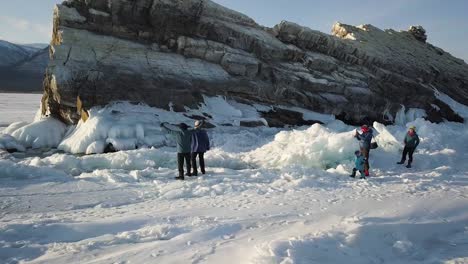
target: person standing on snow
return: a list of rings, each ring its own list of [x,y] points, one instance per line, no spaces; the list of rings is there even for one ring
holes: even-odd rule
[[[198,175],[196,158],[199,157],[200,169],[202,174],[206,174],[205,168],[204,157],[204,153],[210,149],[210,143],[208,135],[206,131],[202,129],[204,122],[197,120],[195,123],[195,128],[192,133],[191,154],[192,167],[193,169],[192,176],[196,176]]]
[[[413,154],[420,142],[420,140],[416,132],[416,127],[414,126],[410,126],[408,131],[405,137],[404,142],[405,146],[403,152],[402,157],[400,162],[397,162],[397,164],[404,164],[406,160],[406,156],[409,155],[409,159],[408,161],[407,168],[411,168],[411,165],[413,161]]]
[[[191,147],[192,131],[188,130],[188,126],[184,123],[179,123],[178,127],[169,124],[164,121],[161,125],[162,130],[174,136],[177,146],[177,159],[179,175],[178,177],[175,177],[175,179],[180,180],[184,180],[184,161],[185,159],[186,166],[187,176],[191,176],[190,171],[191,173],[191,166],[190,159]]]
[[[357,129],[355,135],[356,139],[359,141],[360,147],[360,151],[364,158],[365,163],[364,164],[364,172],[365,176],[369,176],[369,154],[371,147],[371,143],[373,136],[373,130],[366,125],[362,125],[361,128],[362,133],[358,133]]]
[[[350,176],[350,177],[355,178],[357,170],[358,171],[360,172],[360,179],[365,179],[364,170],[365,159],[363,155],[362,155],[360,151],[355,151],[355,166],[351,175]]]

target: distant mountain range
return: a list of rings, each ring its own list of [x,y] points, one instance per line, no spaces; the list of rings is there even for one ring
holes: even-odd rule
[[[38,43],[30,44],[16,44],[1,40],[0,41],[0,91],[5,92],[42,92],[42,83],[45,71],[49,61],[49,57],[48,44],[42,44]]]

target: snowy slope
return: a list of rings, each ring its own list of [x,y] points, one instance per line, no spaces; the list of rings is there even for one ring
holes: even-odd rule
[[[16,44],[11,43],[6,41],[0,40],[0,67],[5,66],[10,66],[15,64],[26,59],[30,58],[35,52],[39,51],[39,49],[32,47],[24,46]]]
[[[144,148],[114,153],[82,156],[38,149],[16,154],[0,153],[0,263],[320,263],[468,263],[468,133],[467,124],[444,123],[437,125],[418,119],[402,126],[385,126],[375,123],[374,127],[379,133],[376,138],[380,147],[371,154],[372,177],[367,180],[355,180],[348,177],[353,164],[352,155],[358,144],[352,137],[354,128],[329,118],[325,126],[317,125],[295,129],[252,128],[228,127],[213,129],[209,133],[214,148],[206,154],[207,175],[180,182],[174,180],[176,156],[170,137],[164,137],[161,148]],[[134,127],[139,123],[143,126],[144,136],[159,135],[157,121],[189,122],[180,114],[137,106],[132,113],[128,105],[118,104],[90,115],[104,119],[105,129],[98,129],[119,138],[140,138]],[[417,125],[422,144],[415,155],[414,168],[410,170],[396,165],[401,149],[401,142],[407,126]],[[250,108],[232,103],[227,108],[224,102],[217,99],[202,108],[225,109],[215,120],[235,123],[243,118],[256,118]],[[80,140],[92,127],[84,127],[88,122],[68,131],[69,147],[78,147],[106,137],[92,133]],[[9,97],[10,102],[19,104],[25,99],[21,96]],[[18,113],[17,118],[33,118],[33,114]],[[8,129],[13,132],[25,127],[25,123]]]
[[[15,71],[21,74],[30,75],[39,75],[39,73],[41,78],[42,78],[45,72],[45,70],[48,64],[49,58],[49,53],[48,48],[44,48],[44,49],[37,50],[29,59],[18,64],[14,67]]]
[[[22,92],[41,91],[43,76],[49,60],[49,54],[46,46],[38,44],[27,45],[14,44],[6,41],[0,40],[0,91],[17,92]]]
[[[6,42],[0,40],[0,67],[4,67],[7,66],[12,65],[29,57],[30,53],[26,50],[16,45]]]

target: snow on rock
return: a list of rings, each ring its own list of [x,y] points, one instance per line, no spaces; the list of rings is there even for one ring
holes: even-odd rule
[[[445,103],[452,108],[452,110],[458,114],[466,120],[464,121],[468,120],[468,106],[462,104],[453,99],[447,95],[437,90],[435,90],[435,96],[440,100]]]
[[[421,118],[428,117],[424,109],[411,108],[407,110],[403,105],[399,112],[397,112],[395,120],[395,124],[398,125],[404,125],[409,122],[411,122],[419,118]]]
[[[94,117],[92,111],[90,111],[90,117],[84,124],[81,120],[77,125],[76,128],[71,131],[60,144],[58,147],[58,149],[71,153],[85,153],[88,148],[92,149],[91,145],[98,145],[94,142],[102,141],[107,138],[107,130],[109,130],[111,124],[108,122],[101,122],[101,117]],[[102,152],[104,149],[102,147]]]
[[[230,120],[234,117],[238,117],[238,118],[242,117],[242,111],[239,110],[230,105],[223,97],[219,96],[217,97],[204,97],[204,106],[202,109],[209,113],[216,113],[215,120],[219,122],[224,122],[228,120]]]
[[[41,148],[54,148],[58,146],[64,135],[66,130],[66,125],[56,119],[48,117],[24,126],[16,123],[11,126],[16,127],[20,127],[13,131],[13,128],[7,128],[6,131],[10,131],[12,136],[25,147],[28,148],[38,149]]]
[[[135,105],[128,102],[115,102],[103,108],[96,107],[89,110],[90,118],[85,122],[81,121],[67,133],[65,137],[58,147],[61,150],[71,153],[101,153],[104,149],[101,145],[111,143],[118,150],[130,150],[143,147],[160,147],[166,145],[171,144],[166,135],[160,128],[160,122],[166,122],[177,124],[183,122],[189,125],[193,125],[194,119],[187,116],[200,116],[204,119],[207,114],[212,118],[208,120],[215,125],[227,125],[240,126],[241,122],[257,121],[267,126],[265,119],[261,118],[259,113],[261,106],[251,106],[233,101],[227,101],[222,97],[205,97],[205,103],[201,104],[198,109],[190,109],[186,114],[150,107],[144,104]]]
[[[251,106],[233,101],[228,102],[223,97],[205,97],[205,103],[201,105],[199,109],[192,109],[186,114],[155,108],[142,104],[135,105],[128,102],[115,102],[103,108],[96,107],[89,110],[90,118],[85,122],[81,121],[75,126],[68,127],[66,133],[63,126],[59,125],[58,129],[54,129],[59,123],[50,120],[46,121],[36,117],[34,123],[19,122],[13,123],[2,132],[13,135],[26,147],[38,148],[43,147],[57,147],[61,150],[70,153],[83,153],[90,154],[103,153],[106,145],[110,143],[118,150],[129,150],[137,148],[154,146],[159,147],[171,144],[166,134],[162,132],[159,126],[161,122],[167,122],[175,124],[184,122],[190,125],[195,121],[186,115],[202,116],[208,112],[212,117],[211,122],[217,125],[222,124],[240,125],[242,121],[258,121],[267,126],[266,120],[259,117],[258,107]],[[43,126],[47,127],[46,123],[51,123],[53,132],[51,133],[38,134],[38,131],[48,131],[39,129]],[[42,139],[37,139],[40,135]]]
[[[4,129],[1,133],[6,134],[10,134],[17,130],[18,129],[23,127],[29,124],[28,122],[14,122]]]
[[[137,139],[135,138],[118,139],[114,138],[109,138],[105,141],[108,143],[110,143],[118,150],[127,150],[136,149],[137,147]]]
[[[325,124],[335,121],[335,116],[333,115],[328,114],[323,114],[308,110],[297,107],[279,107],[285,109],[294,111],[299,112],[303,114],[303,119],[306,120],[310,120],[319,121]]]
[[[93,141],[86,149],[86,150],[85,154],[90,155],[90,154],[94,154],[103,153],[105,149],[106,145],[103,141]]]
[[[14,150],[23,152],[26,150],[24,146],[19,143],[15,138],[7,134],[0,134],[0,151],[1,149],[8,150]]]
[[[58,149],[71,153],[101,153],[104,151],[103,144],[112,143],[117,150],[129,150],[144,146],[161,146],[165,144],[166,139],[159,127],[160,122],[171,122],[176,123],[183,122],[189,122],[187,117],[167,111],[150,107],[145,105],[133,105],[127,102],[118,102],[103,108],[92,108],[90,111],[90,117],[86,122],[80,121],[77,125],[64,139],[59,145]]]
[[[249,105],[226,99],[220,96],[212,97],[204,96],[204,102],[196,109],[188,109],[186,113],[182,113],[150,107],[144,104],[132,104],[128,102],[115,102],[104,107],[95,107],[89,110],[89,119],[85,122],[81,121],[75,126],[70,126],[64,131],[64,125],[59,125],[59,129],[53,129],[52,133],[41,134],[41,139],[37,139],[39,135],[38,131],[48,131],[39,129],[42,126],[46,126],[44,122],[50,122],[54,127],[60,124],[49,119],[42,120],[36,113],[35,121],[31,124],[20,122],[14,123],[4,130],[3,133],[12,135],[27,148],[56,147],[60,150],[70,153],[79,154],[96,154],[103,153],[108,144],[112,144],[116,150],[130,150],[145,147],[159,147],[172,144],[171,138],[161,131],[160,126],[161,121],[175,124],[184,122],[190,125],[198,118],[205,119],[217,126],[225,125],[238,127],[249,122],[262,126],[268,126],[268,122],[261,116],[261,112],[272,110],[266,106],[258,105]],[[321,114],[296,107],[290,107],[280,106],[279,108],[290,110],[303,115],[303,119],[320,121],[326,124],[336,123],[334,116]]]

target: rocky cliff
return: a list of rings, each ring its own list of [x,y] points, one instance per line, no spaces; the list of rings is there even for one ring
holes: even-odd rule
[[[150,105],[166,109],[171,101],[175,110],[183,111],[185,107],[196,108],[203,99],[203,95],[222,95],[242,102],[278,106],[293,106],[335,115],[348,123],[358,123],[369,119],[391,124],[401,107],[424,109],[431,121],[464,121],[433,94],[436,89],[463,103],[468,105],[468,65],[463,61],[426,42],[426,33],[422,27],[412,27],[407,31],[381,30],[370,25],[356,26],[335,23],[331,36],[284,20],[272,29],[259,25],[249,17],[207,0],[94,0],[69,0],[56,7],[54,14],[54,31],[51,49],[51,61],[47,70],[43,102],[51,113],[70,123],[78,121],[76,98],[80,96],[83,107],[88,108],[117,100],[143,101]],[[264,116],[274,116],[274,112]]]

